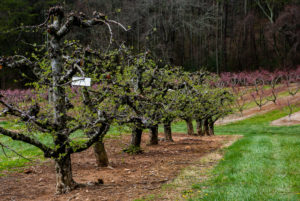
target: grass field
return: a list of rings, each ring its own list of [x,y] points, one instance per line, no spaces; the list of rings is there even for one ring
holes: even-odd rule
[[[287,200],[300,200],[300,126],[278,127],[269,126],[270,121],[277,119],[286,115],[285,111],[275,110],[266,114],[253,117],[249,119],[223,126],[216,127],[216,134],[241,134],[245,136],[227,149],[224,159],[210,172],[211,177],[205,182],[193,184],[192,189],[200,190],[201,193],[188,200],[203,200],[226,201],[239,200],[248,201],[257,200],[276,200],[280,201]]]

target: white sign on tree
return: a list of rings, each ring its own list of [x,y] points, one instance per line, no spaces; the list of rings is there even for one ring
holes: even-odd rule
[[[91,86],[91,78],[79,77],[73,77],[72,80],[72,85],[75,86]]]

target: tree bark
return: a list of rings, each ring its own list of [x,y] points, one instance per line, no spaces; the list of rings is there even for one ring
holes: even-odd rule
[[[214,135],[214,122],[211,120],[209,120],[208,127],[209,131],[209,135],[212,136]]]
[[[134,127],[132,131],[131,141],[131,145],[136,147],[140,147],[141,143],[142,131],[144,130],[140,129],[142,128]]]
[[[94,143],[94,152],[96,160],[96,163],[98,167],[107,167],[109,162],[108,159],[107,153],[105,149],[104,143],[101,141]]]
[[[172,142],[173,142],[172,135],[171,122],[165,122],[164,125],[164,129],[165,141]]]
[[[55,163],[56,179],[56,193],[59,194],[65,193],[69,192],[77,187],[77,185],[75,181],[73,180],[72,176],[71,159],[70,155],[68,155],[63,157],[55,159]]]
[[[223,25],[224,23],[223,32],[223,46],[222,50],[223,54],[223,65],[222,70],[224,73],[227,69],[227,36],[228,20],[228,9],[229,5],[228,1],[224,1],[224,6],[223,4],[224,8],[223,7],[224,11],[224,21]]]
[[[155,125],[151,127],[150,130],[150,138],[149,145],[157,145],[158,143],[158,125]]]
[[[196,120],[197,126],[197,135],[202,136],[204,136],[203,126],[203,122],[202,119],[198,119]]]
[[[206,118],[203,123],[204,132],[204,136],[208,136],[209,134],[209,124],[208,126],[209,122],[208,124],[208,119]]]
[[[65,101],[66,95],[65,90],[63,86],[59,84],[60,79],[63,73],[62,50],[60,38],[55,34],[51,34],[49,46],[49,55],[51,60],[52,78],[52,99],[54,107],[54,122],[57,126],[55,136],[54,144],[58,148],[60,155],[55,159],[56,181],[56,193],[60,194],[69,192],[77,186],[76,182],[74,181],[72,177],[71,158],[69,154],[66,155],[66,147],[70,146],[68,142],[68,138],[65,132],[66,120],[66,114]],[[52,27],[56,30],[59,30],[61,25],[62,20],[62,16],[60,15],[53,19]]]
[[[215,52],[216,68],[216,72],[219,76],[220,72],[219,63],[219,20],[216,20],[216,28],[215,35],[216,33],[215,40]],[[217,2],[216,16],[219,16],[219,2]]]
[[[194,130],[192,120],[192,118],[189,118],[185,119],[187,126],[187,134],[189,135],[193,135],[194,134]]]

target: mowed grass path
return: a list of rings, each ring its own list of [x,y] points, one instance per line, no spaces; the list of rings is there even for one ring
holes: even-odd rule
[[[210,179],[203,183],[195,184],[191,187],[201,192],[196,197],[189,199],[194,201],[198,200],[217,201],[263,201],[267,200],[278,201],[293,201],[300,200],[300,126],[280,127],[269,126],[269,123],[274,120],[286,115],[284,111],[276,110],[263,115],[256,116],[252,118],[227,125],[217,127],[216,133],[224,135],[240,134],[245,136],[227,149],[225,156],[211,173]]]

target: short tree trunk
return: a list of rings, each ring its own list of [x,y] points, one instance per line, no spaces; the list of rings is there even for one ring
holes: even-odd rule
[[[122,150],[125,152],[131,154],[139,154],[143,152],[141,149],[141,140],[143,129],[138,127],[134,127],[132,130],[132,133],[130,146],[125,149]]]
[[[197,126],[197,135],[202,136],[204,136],[203,123],[204,122],[200,119],[198,119],[196,120]]]
[[[165,122],[164,125],[164,130],[165,140],[171,142],[173,142],[172,135],[171,122]]]
[[[208,119],[205,119],[203,123],[204,135],[204,136],[208,136],[209,134],[209,126]]]
[[[101,142],[99,141],[94,144],[94,152],[96,160],[96,163],[98,167],[107,167],[109,162],[108,159],[107,153],[105,149],[104,144],[101,140]]]
[[[194,130],[192,120],[192,118],[187,118],[189,119],[185,119],[187,127],[187,134],[189,135],[193,135],[194,134]]]
[[[55,160],[56,179],[56,193],[59,194],[65,193],[69,192],[77,187],[77,185],[75,181],[73,179],[72,174],[71,159],[70,155],[68,155]]]
[[[149,145],[157,145],[158,143],[158,125],[153,125],[155,126],[150,127],[150,138]]]
[[[132,131],[131,142],[131,146],[140,147],[141,143],[142,131],[144,131],[140,128],[136,127],[134,127]]]
[[[208,123],[209,127],[209,135],[212,136],[214,135],[214,122],[213,121],[209,121],[209,125]]]

